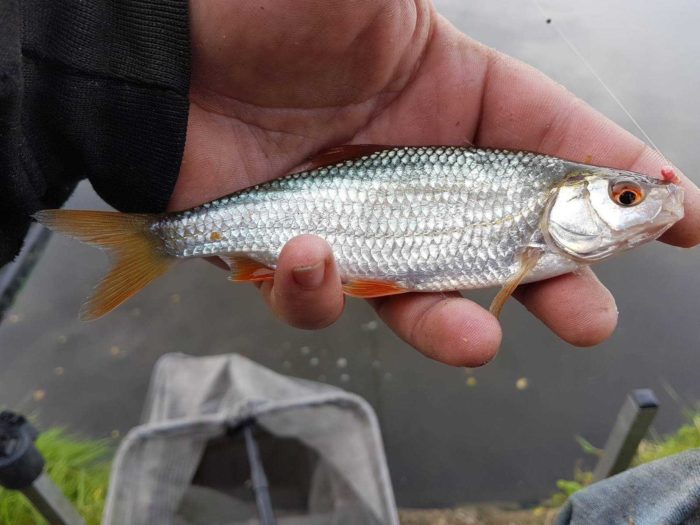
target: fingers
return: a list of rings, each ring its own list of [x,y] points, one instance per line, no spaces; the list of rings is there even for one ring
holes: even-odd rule
[[[501,340],[501,328],[497,320],[487,311],[456,293],[446,294],[409,294],[378,299],[372,301],[379,315],[398,336],[430,358],[455,366],[481,366],[496,356]],[[589,268],[574,274],[569,274],[552,279],[519,287],[514,296],[532,313],[561,338],[573,345],[583,347],[596,345],[608,338],[616,327],[618,314],[614,299]]]
[[[372,301],[380,316],[397,335],[429,357],[454,366],[481,366],[493,358],[497,352],[501,342],[501,329],[499,323],[489,312],[455,292],[450,294],[408,294],[377,299]],[[330,248],[326,242],[316,236],[304,235],[290,240],[281,252],[273,281],[263,282],[260,288],[268,304],[278,317],[293,326],[306,329],[322,328],[334,322],[342,314],[344,299],[340,278]]]
[[[279,258],[273,281],[264,282],[260,288],[268,304],[276,315],[294,327],[306,329],[316,329],[328,326],[338,318],[343,310],[344,300],[340,277],[329,246],[323,239],[310,235],[303,235],[290,240],[284,247]]]
[[[448,294],[428,293],[414,293],[375,299],[371,301],[380,317],[399,337],[428,357],[449,365],[474,367],[483,365],[495,356],[500,346],[502,334],[498,321],[485,309],[453,292]],[[263,283],[260,288],[268,304],[278,317],[295,327],[307,329],[323,328],[334,322],[341,314],[344,304],[344,298],[340,279],[329,245],[318,237],[303,235],[288,242],[281,252],[274,281]],[[580,272],[522,286],[517,289],[515,296],[532,313],[561,338],[573,345],[585,347],[600,343],[612,335],[617,323],[617,310],[613,296],[587,267]]]
[[[532,313],[560,337],[571,344],[582,347],[593,346],[607,339],[613,332],[617,323],[618,313],[613,296],[600,282],[588,267],[578,272],[535,283],[527,284],[519,287],[514,295]]]
[[[483,308],[454,292],[447,294],[427,293],[399,295],[372,300],[372,302],[380,317],[398,336],[428,357],[450,365],[474,367],[484,365],[496,355],[501,342],[501,328],[496,318]]]
[[[501,329],[499,323],[489,312],[455,292],[450,294],[408,294],[376,299],[372,301],[379,315],[397,335],[427,356],[450,365],[459,366],[481,366],[493,358],[497,352],[501,341]],[[293,326],[306,329],[322,328],[334,322],[342,314],[344,299],[340,278],[330,248],[326,242],[315,236],[303,235],[290,240],[281,252],[273,281],[262,282],[260,288],[268,304],[278,317]]]

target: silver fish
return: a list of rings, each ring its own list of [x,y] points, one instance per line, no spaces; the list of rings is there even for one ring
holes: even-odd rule
[[[401,147],[347,146],[323,155],[312,169],[268,182],[182,212],[153,215],[47,210],[35,215],[44,225],[111,251],[117,262],[83,309],[84,319],[102,316],[162,273],[177,259],[218,256],[230,264],[232,281],[271,279],[283,245],[297,235],[309,233],[323,237],[332,248],[347,294],[366,298],[412,291],[438,291],[503,286],[491,307],[495,315],[518,284],[555,277],[657,238],[683,216],[683,190],[670,179],[661,180],[631,172],[587,165],[535,153],[452,147]]]

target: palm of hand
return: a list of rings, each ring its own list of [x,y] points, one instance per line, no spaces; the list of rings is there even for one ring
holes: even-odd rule
[[[282,175],[319,150],[342,143],[413,144],[465,144],[539,151],[579,160],[657,174],[664,159],[535,70],[473,42],[435,13],[429,1],[309,0],[302,3],[255,2],[233,3],[223,0],[191,3],[193,64],[187,144],[171,208],[182,209]],[[374,301],[381,316],[403,338],[430,356],[452,364],[482,364],[497,351],[501,327],[485,310],[455,294],[410,294]],[[589,271],[523,287],[517,297],[561,337],[579,346],[597,343],[613,331],[617,318],[614,300]],[[328,297],[297,295],[291,299],[277,275],[274,284],[262,288],[273,309],[293,324],[313,327],[332,321],[342,308],[339,283],[329,284]],[[668,234],[668,241],[685,246],[697,243],[697,216],[692,214]],[[312,319],[296,319],[290,309],[303,302]],[[290,255],[288,259],[303,262],[304,255]],[[691,193],[691,203],[698,204],[698,193]],[[314,297],[318,312],[308,302]]]
[[[430,86],[422,86],[419,93],[407,93],[407,86],[415,81],[417,68],[424,58],[433,17],[427,4],[364,2],[318,2],[304,2],[303,8],[289,2],[284,9],[272,7],[275,2],[252,3],[208,2],[200,14],[193,12],[193,66],[190,125],[201,131],[187,148],[196,151],[197,165],[183,168],[184,186],[190,168],[197,169],[192,178],[192,199],[182,198],[182,205],[187,206],[221,195],[221,184],[237,189],[279,176],[322,148],[355,140],[392,142],[436,139],[424,125],[418,126],[416,111],[403,116],[394,106],[425,97]],[[203,191],[201,177],[204,170],[217,182]],[[455,139],[465,141],[465,129],[453,132]],[[401,135],[408,127],[420,130],[420,134]],[[189,193],[189,184],[181,191]]]

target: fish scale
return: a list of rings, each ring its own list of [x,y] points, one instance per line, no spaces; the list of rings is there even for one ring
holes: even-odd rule
[[[347,294],[371,298],[409,291],[439,291],[504,285],[489,308],[496,317],[516,285],[559,275],[655,239],[683,217],[683,191],[673,170],[663,169],[661,181],[638,173],[585,165],[534,153],[447,147],[344,146],[325,153],[315,160],[316,168],[262,184],[182,212],[158,215],[70,210],[43,210],[34,217],[46,226],[107,250],[115,263],[81,311],[83,319],[94,319],[107,313],[161,275],[178,259],[218,255],[230,264],[233,280],[271,280],[282,246],[293,237],[307,233],[322,236],[332,247]]]
[[[324,167],[295,174],[263,184],[185,212],[166,215],[152,225],[151,230],[163,240],[166,254],[180,258],[214,255],[243,254],[273,269],[283,245],[295,236],[309,233],[325,238],[332,248],[341,274],[345,280],[360,279],[391,280],[414,290],[431,291],[474,288],[502,284],[517,270],[519,253],[538,235],[538,225],[551,188],[567,174],[567,162],[560,159],[532,153],[452,147],[387,149],[330,167]],[[571,260],[563,259],[553,273],[571,271]]]

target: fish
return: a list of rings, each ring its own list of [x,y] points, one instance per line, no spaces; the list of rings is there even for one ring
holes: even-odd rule
[[[273,280],[278,258],[285,243],[300,234],[316,234],[331,245],[346,295],[368,298],[411,292],[433,292],[501,287],[489,308],[497,317],[507,299],[520,284],[542,280],[569,273],[657,238],[683,217],[683,192],[674,173],[667,169],[659,179],[633,172],[585,164],[533,152],[450,146],[413,146],[346,145],[321,153],[304,170],[257,185],[184,211],[152,214],[72,210],[42,210],[33,216],[42,225],[108,251],[114,265],[81,309],[81,319],[92,320],[108,313],[168,270],[175,262],[191,258],[218,257],[228,264],[234,283]]]

